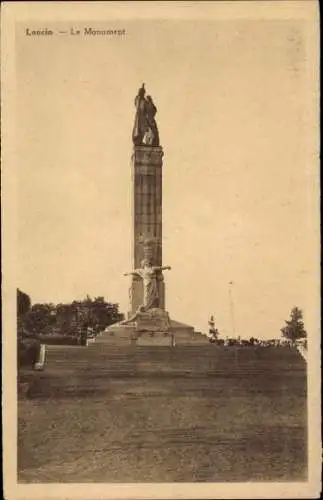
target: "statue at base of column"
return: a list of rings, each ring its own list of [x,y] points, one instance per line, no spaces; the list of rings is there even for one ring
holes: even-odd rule
[[[124,275],[127,276],[139,276],[143,281],[143,287],[144,291],[143,296],[143,304],[139,306],[136,312],[130,317],[120,323],[121,325],[134,324],[137,331],[151,331],[168,332],[170,329],[170,321],[168,313],[159,307],[158,287],[157,280],[160,279],[163,270],[170,270],[171,266],[152,266],[151,262],[147,259],[142,260],[142,267]]]
[[[172,268],[169,266],[152,266],[151,262],[147,259],[144,259],[141,263],[141,268],[136,269],[129,273],[125,273],[124,275],[127,276],[131,275],[140,277],[143,281],[144,294],[143,295],[143,308],[147,311],[153,307],[158,307],[159,305],[158,287],[157,280],[160,279],[160,275],[163,270],[169,270]]]

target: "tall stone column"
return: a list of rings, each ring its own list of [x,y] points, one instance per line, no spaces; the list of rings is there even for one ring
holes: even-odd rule
[[[132,206],[133,214],[133,264],[134,268],[140,268],[143,259],[148,259],[153,266],[162,266],[162,165],[163,151],[161,146],[153,146],[135,145],[133,150],[132,161],[132,172],[133,194]],[[138,277],[134,276],[132,280],[131,293],[131,312],[134,313],[143,302],[143,285],[142,280]],[[158,282],[158,302],[154,305],[164,310],[165,302],[165,292],[162,274],[161,272]]]
[[[122,325],[132,325],[138,335],[135,340],[145,345],[150,345],[152,341],[151,336],[155,333],[165,334],[161,338],[165,339],[169,333],[168,345],[175,346],[175,335],[182,344],[187,339],[191,342],[194,328],[170,319],[169,315],[165,308],[165,287],[163,279],[163,270],[170,270],[171,266],[163,266],[162,257],[162,182],[163,150],[160,144],[159,133],[155,117],[157,109],[150,95],[146,95],[144,83],[139,90],[134,102],[136,111],[132,134],[133,149],[132,160],[132,178],[133,256],[132,271],[124,274],[133,276],[129,292],[130,306],[127,320],[123,321]],[[138,310],[140,305],[144,306],[142,310]],[[142,334],[146,332],[148,337]]]

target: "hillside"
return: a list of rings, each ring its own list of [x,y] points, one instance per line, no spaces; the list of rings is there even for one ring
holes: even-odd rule
[[[50,482],[243,481],[305,480],[306,476],[307,449],[306,382],[306,364],[298,352],[287,348],[235,347],[216,347],[212,345],[181,346],[170,349],[166,347],[136,347],[125,340],[116,342],[104,337],[87,348],[77,347],[48,347],[45,371],[37,375],[27,398],[19,400],[19,450],[18,454],[19,480],[23,482]]]

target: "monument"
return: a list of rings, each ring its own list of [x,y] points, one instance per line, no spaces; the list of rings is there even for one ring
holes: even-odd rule
[[[150,95],[146,97],[146,92],[143,83],[135,99],[135,105],[136,111],[132,136],[133,143],[132,170],[133,198],[132,202],[133,218],[133,263],[134,269],[144,268],[144,262],[154,268],[155,278],[154,283],[156,287],[153,297],[153,302],[145,305],[148,309],[154,307],[165,309],[165,294],[162,271],[162,166],[163,150],[159,142],[159,135],[155,117],[157,110]],[[135,273],[132,280],[131,293],[131,311],[133,315],[144,302],[144,290],[146,281],[142,278],[142,274]]]
[[[137,340],[143,332],[149,332],[150,336],[158,335],[194,338],[194,327],[173,321],[165,309],[165,287],[163,275],[163,271],[170,270],[170,266],[163,266],[162,259],[162,184],[163,150],[160,144],[159,133],[155,118],[157,109],[150,95],[146,95],[144,83],[139,90],[135,100],[135,117],[132,135],[133,146],[132,163],[132,194],[133,238],[133,270],[124,274],[132,277],[130,292],[130,309],[127,319],[119,324],[123,326],[132,326],[137,335]],[[171,345],[175,344],[172,340]]]

